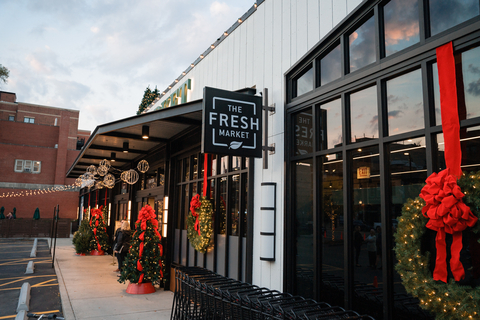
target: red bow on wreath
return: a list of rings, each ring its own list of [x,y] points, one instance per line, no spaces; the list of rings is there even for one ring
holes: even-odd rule
[[[452,234],[453,240],[451,247],[451,254],[450,267],[453,275],[456,281],[464,279],[465,275],[463,266],[459,259],[462,246],[462,231],[468,227],[472,227],[477,221],[477,217],[473,215],[469,207],[463,203],[462,199],[464,195],[457,183],[457,178],[449,173],[449,169],[441,171],[439,174],[433,173],[426,181],[427,185],[424,186],[421,192],[420,197],[424,199],[426,204],[422,209],[423,215],[430,219],[425,227],[437,231],[436,240],[436,246],[437,252],[436,259],[436,263],[433,276],[435,280],[447,282],[447,273],[446,258],[447,258],[445,237],[447,233]]]

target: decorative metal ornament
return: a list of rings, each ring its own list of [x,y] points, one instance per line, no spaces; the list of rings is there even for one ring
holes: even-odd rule
[[[112,174],[108,174],[104,176],[103,184],[108,188],[113,188],[115,184],[115,178]]]
[[[109,168],[110,170],[110,162],[106,159],[105,159],[101,161],[99,165],[99,167],[106,167],[108,171]]]
[[[137,168],[138,170],[143,173],[147,172],[149,168],[149,165],[147,161],[146,160],[142,160],[138,163]]]
[[[75,180],[75,185],[79,187],[81,187],[81,186],[83,182],[83,180],[81,176],[79,177]]]
[[[91,165],[85,170],[88,172],[93,174],[94,175],[98,174],[97,173],[97,169],[95,165]]]
[[[126,176],[126,180],[125,182],[131,185],[135,184],[138,180],[139,178],[139,174],[133,169],[131,169],[127,171]]]
[[[124,182],[126,182],[127,179],[126,176],[128,172],[129,171],[123,171],[120,176],[120,179]]]
[[[105,166],[99,166],[98,171],[97,169],[97,174],[100,176],[105,176],[108,172],[109,168]]]

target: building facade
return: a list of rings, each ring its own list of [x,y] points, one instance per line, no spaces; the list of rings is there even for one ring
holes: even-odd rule
[[[418,0],[322,1],[260,0],[175,79],[146,114],[99,126],[68,173],[74,178],[104,158],[115,158],[118,174],[145,159],[150,163],[150,170],[140,175],[138,184],[117,183],[108,199],[112,204],[111,222],[123,216],[134,217],[144,203],[153,204],[166,231],[167,267],[198,265],[233,278],[358,310],[381,319],[430,319],[430,315],[419,308],[418,302],[406,293],[395,270],[393,234],[406,199],[417,197],[429,174],[445,169],[443,140],[435,49],[452,41],[455,54],[462,151],[462,169],[466,172],[477,170],[478,128],[480,124],[477,86],[479,82],[480,9],[478,0],[459,1]],[[266,146],[275,146],[263,159],[210,154],[206,171],[201,150],[202,103],[204,86],[262,96],[266,105],[276,107],[266,113]],[[207,192],[215,209],[213,244],[206,254],[197,253],[188,243],[186,221],[192,196],[202,191],[205,171],[208,177]],[[355,256],[354,231],[357,227],[365,238],[371,229],[377,229],[376,268],[370,268],[366,246]],[[150,141],[142,140],[142,127],[149,127]],[[124,143],[135,146],[134,153],[122,153]],[[95,190],[84,190],[83,201],[88,196],[91,204]],[[375,292],[365,292],[364,287],[379,284]],[[270,219],[267,211],[275,213]]]
[[[61,218],[77,219],[78,195],[74,186],[74,179],[66,178],[65,173],[77,156],[84,142],[88,139],[90,132],[78,129],[79,111],[19,102],[16,101],[16,93],[0,92],[0,141],[1,149],[0,162],[2,169],[0,176],[0,206],[4,207],[7,213],[16,208],[16,218],[32,218],[35,210],[38,206],[42,217],[49,218],[53,215],[53,207],[59,204],[61,211]],[[61,187],[66,191],[59,191]]]

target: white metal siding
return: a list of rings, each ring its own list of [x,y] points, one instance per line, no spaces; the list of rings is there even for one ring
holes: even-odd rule
[[[285,92],[284,73],[349,13],[363,1],[359,0],[266,0],[257,10],[208,55],[156,104],[157,106],[188,78],[192,79],[192,87],[188,101],[203,99],[203,87],[207,86],[230,90],[235,90],[255,86],[260,93],[264,87],[269,88],[269,102],[276,104],[277,112],[269,118],[269,143],[276,143],[276,154],[269,157],[269,170],[262,170],[262,159],[255,160],[254,189],[259,191],[261,182],[277,182],[277,202],[275,262],[260,261],[259,245],[253,245],[253,284],[279,290],[283,290],[283,280],[284,190],[284,102]],[[254,243],[258,243],[260,226],[260,199],[256,198],[254,202]],[[220,35],[211,35],[213,40]]]

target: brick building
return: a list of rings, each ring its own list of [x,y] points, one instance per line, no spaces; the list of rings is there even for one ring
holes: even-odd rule
[[[31,218],[38,206],[42,218],[51,218],[54,206],[59,205],[61,218],[77,219],[78,193],[74,188],[69,188],[65,191],[47,192],[38,192],[41,190],[57,188],[74,184],[74,179],[66,179],[66,173],[78,154],[85,141],[90,135],[90,131],[78,130],[79,111],[20,102],[16,102],[16,93],[0,92],[0,206],[5,207],[5,215],[16,207],[17,218]],[[23,193],[22,192],[26,195],[13,197],[8,195]]]

